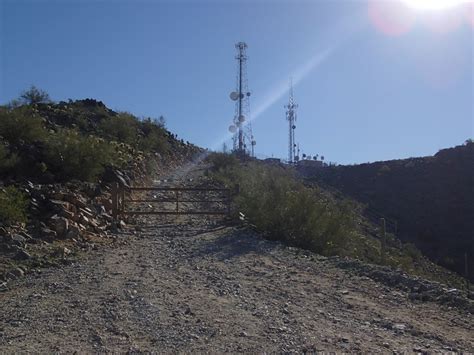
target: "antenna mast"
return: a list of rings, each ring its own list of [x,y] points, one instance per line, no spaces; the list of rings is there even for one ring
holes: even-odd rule
[[[250,111],[249,99],[251,94],[248,89],[247,73],[246,62],[248,58],[246,54],[247,44],[243,42],[240,42],[235,45],[237,52],[236,58],[238,62],[238,70],[236,90],[229,95],[231,99],[236,102],[235,115],[233,120],[233,124],[229,128],[230,132],[234,133],[234,151],[243,155],[248,154],[247,147],[248,149],[247,141],[251,148],[251,155],[254,156],[254,147],[256,144],[252,132],[252,128],[250,122],[246,125],[244,124]]]
[[[293,86],[292,79],[290,79],[289,98],[289,103],[284,107],[287,109],[286,114],[286,118],[289,124],[289,128],[288,135],[289,133],[288,154],[288,162],[291,164],[295,163],[297,158],[299,158],[296,152],[297,145],[295,141],[296,117],[296,108],[299,106],[294,102],[293,91]]]

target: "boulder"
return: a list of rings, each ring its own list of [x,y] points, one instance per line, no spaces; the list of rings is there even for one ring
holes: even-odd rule
[[[8,279],[12,279],[14,280],[19,278],[23,276],[24,276],[24,271],[20,268],[14,268],[10,270],[6,273],[6,278]]]
[[[66,235],[66,239],[74,239],[78,237],[81,233],[81,232],[78,226],[71,224],[69,227],[68,231]]]
[[[40,235],[42,239],[48,239],[53,240],[51,239],[56,239],[57,235],[56,232],[46,227],[42,227],[40,231]]]
[[[18,250],[15,255],[14,258],[14,259],[19,260],[27,260],[31,258],[31,255],[25,250],[21,248],[18,248]]]
[[[69,222],[66,218],[55,215],[55,216],[51,217],[50,221],[50,225],[51,227],[56,233],[58,238],[64,238],[66,235],[68,231],[69,227]]]

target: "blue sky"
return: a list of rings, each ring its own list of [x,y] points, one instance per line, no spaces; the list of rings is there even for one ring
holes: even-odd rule
[[[434,154],[439,149],[460,144],[474,136],[473,79],[473,27],[468,21],[467,7],[431,12],[409,9],[401,20],[405,27],[400,31],[388,30],[367,11],[375,2],[331,0],[297,1],[244,0],[240,1],[118,1],[0,0],[0,103],[6,103],[32,84],[46,90],[54,100],[90,98],[101,100],[112,109],[129,111],[139,116],[166,117],[168,128],[183,138],[204,147],[221,148],[234,113],[234,107],[228,96],[235,86],[236,67],[234,43],[244,40],[248,45],[248,80],[252,95],[250,104],[253,128],[257,143],[256,152],[261,156],[287,157],[287,128],[284,106],[287,101],[287,86],[290,75],[295,79],[295,98],[299,105],[296,137],[304,153],[325,155],[326,160],[347,164]],[[382,23],[395,21],[381,18]]]

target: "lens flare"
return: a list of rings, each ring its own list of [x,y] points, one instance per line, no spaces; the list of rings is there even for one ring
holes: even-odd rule
[[[416,21],[416,14],[408,7],[403,3],[399,1],[391,1],[369,0],[368,5],[368,16],[373,25],[380,31],[385,34],[393,36],[399,36],[406,33],[412,29]]]
[[[442,10],[452,8],[461,5],[465,4],[472,3],[472,0],[401,0],[407,5],[415,9],[422,10]]]

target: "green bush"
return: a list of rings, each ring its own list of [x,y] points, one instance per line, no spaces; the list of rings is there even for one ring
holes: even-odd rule
[[[23,144],[29,144],[35,142],[44,140],[48,133],[44,127],[41,119],[33,115],[28,109],[23,108],[10,111],[4,111],[0,112],[0,135],[4,140],[8,141],[10,145],[17,146]]]
[[[237,157],[233,154],[219,153],[212,153],[207,157],[207,161],[211,163],[211,169],[215,172],[221,171],[224,172],[230,169],[235,169],[239,165],[239,161]]]
[[[0,190],[0,222],[3,224],[8,225],[16,223],[26,222],[27,216],[28,199],[27,199],[26,195],[13,186],[8,186]]]
[[[4,174],[7,173],[13,169],[18,165],[19,161],[19,157],[15,154],[10,152],[7,146],[2,142],[0,142],[0,174]]]
[[[217,154],[210,159],[215,163],[213,177],[228,185],[235,183],[240,185],[240,192],[235,201],[238,207],[247,217],[249,221],[253,224],[270,239],[280,240],[290,245],[305,248],[326,255],[344,254],[348,252],[345,247],[352,233],[355,222],[348,202],[338,202],[331,199],[318,190],[306,187],[283,168],[250,163],[244,166],[236,163],[235,157]]]
[[[32,104],[45,103],[51,102],[49,95],[46,91],[36,88],[33,84],[29,89],[24,91],[21,95],[20,98],[22,102],[28,105]]]
[[[82,136],[78,132],[70,130],[61,130],[49,137],[45,162],[48,170],[54,174],[58,180],[63,181],[74,179],[86,181],[95,181],[99,175],[103,173],[105,166],[114,164],[116,157],[113,147],[102,139],[92,136]]]
[[[140,133],[141,133],[138,144],[139,149],[145,152],[157,152],[164,153],[169,150],[168,142],[166,132],[162,124],[158,121],[149,118],[140,122]]]
[[[133,115],[126,113],[120,113],[120,114],[105,119],[101,121],[99,126],[99,130],[103,135],[105,137],[114,140],[118,142],[124,143],[132,145],[136,145],[138,141],[138,121]]]

